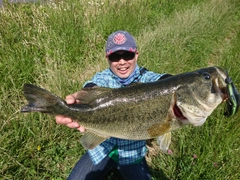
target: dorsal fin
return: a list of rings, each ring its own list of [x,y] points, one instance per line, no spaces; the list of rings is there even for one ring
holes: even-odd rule
[[[102,96],[107,93],[108,93],[113,89],[109,88],[102,87],[98,87],[94,86],[96,87],[91,87],[83,88],[82,90],[78,91],[76,95],[76,99],[80,101],[80,102],[84,104],[88,104],[95,100],[96,99],[101,95]]]

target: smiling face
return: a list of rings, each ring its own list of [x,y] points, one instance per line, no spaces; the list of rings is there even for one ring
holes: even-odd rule
[[[138,54],[138,52],[132,52],[120,50],[121,51],[117,51],[111,54],[107,57],[107,60],[109,64],[110,68],[114,74],[121,78],[126,78],[130,76],[134,70],[137,64]]]

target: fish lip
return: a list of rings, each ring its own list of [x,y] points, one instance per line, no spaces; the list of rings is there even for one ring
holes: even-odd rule
[[[212,83],[213,83],[214,90],[218,93],[219,93],[222,98],[222,102],[225,102],[228,98],[227,89],[227,85],[225,81],[226,80],[228,76],[227,71],[224,70],[218,67],[215,67],[215,68],[217,71],[219,75],[218,77],[214,78]],[[220,80],[223,79],[223,81]]]

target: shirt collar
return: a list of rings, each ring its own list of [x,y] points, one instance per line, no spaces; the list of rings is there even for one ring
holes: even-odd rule
[[[137,80],[140,75],[140,70],[137,64],[134,70],[130,76],[124,79],[120,78],[115,74],[112,72],[110,68],[109,69],[112,74],[112,78],[113,78],[121,84],[126,86],[127,85],[131,84],[132,82],[136,82],[136,78]]]

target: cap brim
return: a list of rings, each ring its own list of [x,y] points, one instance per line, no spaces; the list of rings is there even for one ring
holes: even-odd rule
[[[106,52],[107,54],[108,55],[109,55],[117,51],[121,51],[121,50],[125,51],[136,52],[137,50],[137,48],[135,47],[118,47],[114,48]]]

